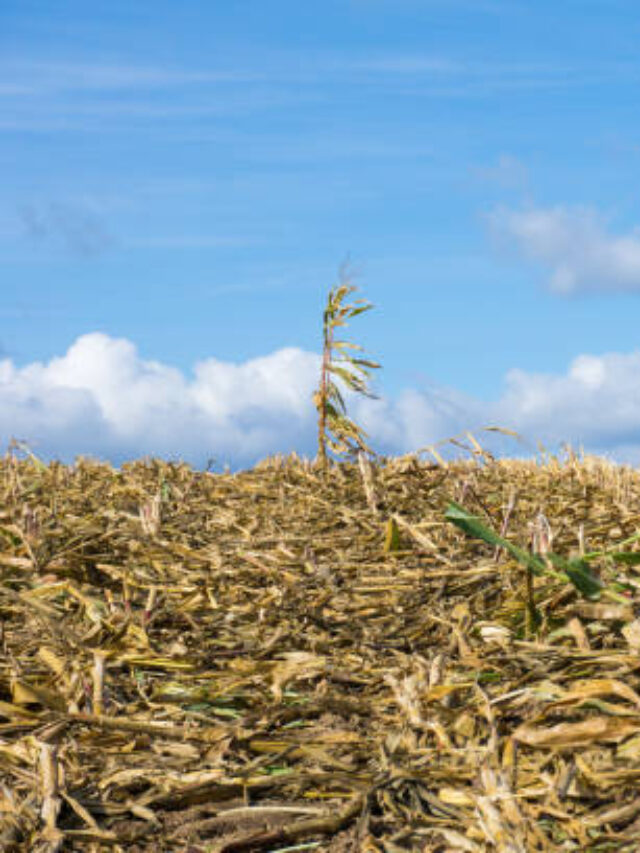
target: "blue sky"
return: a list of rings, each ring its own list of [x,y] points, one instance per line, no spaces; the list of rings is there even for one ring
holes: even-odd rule
[[[640,461],[640,358],[637,321],[640,296],[639,166],[640,8],[631,0],[536,0],[334,0],[303,4],[286,0],[157,2],[6,0],[0,7],[0,278],[0,442],[18,435],[49,457],[90,453],[116,460],[146,453],[185,457],[199,464],[212,455],[243,465],[276,450],[313,452],[313,390],[323,298],[345,256],[351,257],[363,294],[377,307],[350,330],[385,366],[376,382],[379,404],[352,403],[376,445],[387,452],[403,452],[494,421],[551,445],[564,441],[626,461]]]

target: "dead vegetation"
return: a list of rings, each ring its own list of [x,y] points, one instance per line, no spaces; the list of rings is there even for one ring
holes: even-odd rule
[[[295,458],[273,459],[239,475],[198,473],[185,466],[148,459],[117,469],[83,460],[70,467],[7,455],[0,465],[0,640],[0,848],[4,851],[414,851],[633,851],[640,833],[640,633],[637,542],[627,543],[624,558],[609,556],[640,529],[640,473],[590,458],[547,463],[474,461],[432,466],[413,458],[334,465],[322,472]],[[469,538],[443,516],[452,499],[521,548],[543,554],[549,539],[560,556],[606,551],[590,563],[614,597],[586,597],[554,574],[529,575],[508,550]]]

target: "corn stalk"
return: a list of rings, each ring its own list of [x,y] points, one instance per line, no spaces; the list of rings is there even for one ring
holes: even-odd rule
[[[318,412],[318,449],[317,462],[321,469],[327,468],[328,450],[337,456],[354,455],[359,452],[372,453],[366,441],[366,432],[347,416],[346,405],[340,385],[347,389],[371,398],[375,398],[368,386],[371,371],[380,368],[380,364],[362,356],[363,347],[348,341],[335,338],[336,329],[346,326],[349,320],[371,309],[373,305],[365,300],[357,298],[353,303],[344,302],[357,288],[343,275],[340,282],[330,290],[323,316],[323,344],[320,383],[312,398]]]

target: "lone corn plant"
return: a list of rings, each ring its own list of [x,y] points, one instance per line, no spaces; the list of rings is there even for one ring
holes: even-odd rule
[[[629,585],[619,582],[606,585],[592,569],[591,562],[598,559],[607,558],[614,563],[640,564],[640,554],[615,550],[601,550],[575,557],[564,557],[544,548],[539,548],[533,553],[517,546],[500,535],[461,505],[450,500],[444,517],[471,538],[479,539],[493,546],[499,546],[507,552],[526,569],[526,589],[527,631],[532,634],[541,621],[535,605],[533,589],[533,575],[546,576],[562,583],[571,583],[584,598],[591,599],[606,598],[619,604],[628,604]],[[640,534],[636,534],[618,545],[625,545],[640,540]]]
[[[376,398],[369,389],[368,382],[371,370],[380,368],[380,364],[356,354],[364,352],[362,347],[349,341],[335,339],[335,329],[347,326],[347,321],[371,309],[374,305],[361,298],[350,303],[345,301],[356,289],[343,270],[339,283],[330,289],[323,315],[323,344],[320,383],[312,398],[318,412],[318,449],[317,462],[320,468],[326,468],[329,450],[336,455],[354,455],[358,452],[372,453],[367,443],[365,431],[347,416],[345,400],[339,386],[338,381],[347,389],[371,398]]]

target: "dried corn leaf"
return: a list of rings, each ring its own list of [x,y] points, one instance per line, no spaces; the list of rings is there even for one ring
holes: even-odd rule
[[[471,461],[433,465],[411,458],[329,466],[322,475],[303,459],[276,457],[248,472],[214,475],[154,459],[132,463],[117,470],[88,460],[42,467],[10,457],[0,460],[0,622],[0,848],[15,851],[44,849],[157,851],[283,849],[400,851],[634,850],[640,813],[640,689],[637,562],[640,522],[640,473],[590,458],[533,463],[493,461],[466,435]],[[525,565],[537,571],[529,592],[541,619],[536,636],[527,635]],[[587,568],[573,554],[580,553],[604,592],[597,603],[580,595]],[[449,505],[458,507],[459,520],[480,538],[465,537],[443,518]],[[530,554],[532,518],[540,524],[537,544],[544,556]]]

